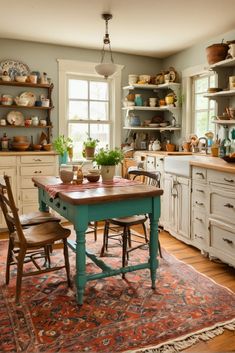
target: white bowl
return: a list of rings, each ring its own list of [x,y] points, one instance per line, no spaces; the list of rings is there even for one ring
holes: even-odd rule
[[[15,76],[15,80],[18,82],[22,82],[20,83],[26,82],[27,76]]]
[[[1,76],[2,81],[11,81],[11,77],[9,76]]]
[[[137,83],[139,76],[137,75],[131,74],[133,75],[128,75],[128,79],[129,85],[131,85]]]
[[[149,83],[151,78],[151,76],[149,75],[140,75],[139,78],[140,81],[146,81],[144,82]]]

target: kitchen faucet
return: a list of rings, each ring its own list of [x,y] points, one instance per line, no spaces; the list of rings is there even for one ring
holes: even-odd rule
[[[204,150],[207,155],[208,151],[208,139],[205,137],[200,137],[199,139],[199,143],[201,140],[204,140],[204,143],[201,143],[200,152],[202,152]]]

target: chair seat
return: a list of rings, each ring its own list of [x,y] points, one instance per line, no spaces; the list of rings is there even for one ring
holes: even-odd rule
[[[61,220],[61,218],[53,216],[51,213],[47,212],[46,212],[36,211],[38,212],[33,212],[25,214],[19,216],[22,227],[27,226],[35,225],[47,222],[60,222]]]
[[[136,225],[143,223],[147,220],[147,217],[143,215],[135,215],[135,216],[120,218],[112,218],[107,221],[113,224],[118,225],[123,227],[127,225],[129,226]]]
[[[48,222],[45,224],[43,224],[32,226],[24,231],[25,238],[27,243],[27,246],[32,247],[42,246],[45,245],[52,244],[56,241],[67,238],[70,234],[72,232],[68,229],[62,227],[59,223],[55,222]],[[19,240],[17,236],[17,233],[15,231],[14,236],[14,242],[16,246],[20,244]]]

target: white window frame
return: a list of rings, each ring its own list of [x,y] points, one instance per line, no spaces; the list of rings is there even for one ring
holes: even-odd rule
[[[194,114],[200,110],[198,109],[196,109],[195,106],[195,99],[196,95],[195,88],[195,81],[204,77],[214,76],[215,74],[215,81],[217,84],[218,78],[217,76],[216,78],[215,72],[210,71],[209,73],[208,71],[202,74],[196,75],[193,76],[191,81],[192,83],[191,92],[192,90],[192,123],[193,129],[197,130],[196,129],[196,118],[195,120],[196,114]],[[205,111],[207,111],[207,115],[209,114],[210,108],[209,110],[210,104],[210,99],[208,99],[207,105],[207,109],[202,109]],[[208,125],[207,131],[209,128],[209,115],[207,121],[207,127]],[[215,110],[217,110],[216,101],[215,103]],[[214,133],[215,131],[215,125],[214,127]]]
[[[192,67],[186,69],[182,71],[182,94],[185,100],[182,109],[182,133],[186,136],[191,135],[189,134],[194,133],[194,128],[193,105],[192,107],[193,102],[192,81],[194,76],[206,74],[208,74],[208,68],[205,64],[203,65],[199,65]],[[216,115],[217,113],[218,107],[216,103]]]
[[[67,108],[67,95],[68,89],[67,84],[68,80],[68,76],[75,76],[79,79],[81,77],[86,78],[95,78],[100,77],[95,71],[95,67],[97,63],[79,61],[71,60],[57,59],[58,64],[59,78],[59,128],[58,126],[59,135],[68,135],[68,125],[66,120]],[[107,79],[110,85],[110,118],[111,122],[110,133],[110,148],[117,147],[121,145],[121,120],[121,77],[122,69],[125,67],[121,65],[117,65],[117,70],[112,76]]]

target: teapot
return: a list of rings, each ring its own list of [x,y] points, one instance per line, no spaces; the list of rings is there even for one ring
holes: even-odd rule
[[[161,146],[160,141],[156,139],[156,141],[155,139],[152,145],[152,149],[153,151],[157,151],[161,150]]]

